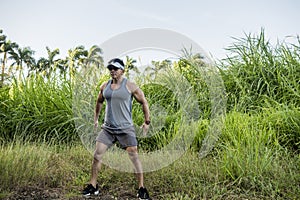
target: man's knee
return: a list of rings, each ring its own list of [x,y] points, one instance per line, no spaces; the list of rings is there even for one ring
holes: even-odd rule
[[[102,162],[102,154],[97,152],[96,150],[94,153],[94,157],[93,155],[94,159],[94,161],[101,162]]]
[[[128,153],[129,154],[137,154],[138,153],[137,146],[129,146],[131,147],[127,147],[126,150]]]
[[[102,158],[107,148],[107,146],[101,143],[99,143],[97,142],[95,151],[94,152],[94,160],[101,162],[102,160]]]
[[[128,153],[128,154],[132,160],[137,160],[138,158],[138,151],[136,146],[132,146],[134,147],[127,147],[126,150]]]

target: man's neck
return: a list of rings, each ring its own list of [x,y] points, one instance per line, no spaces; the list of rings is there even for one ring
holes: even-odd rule
[[[113,84],[121,84],[121,83],[123,80],[123,76],[122,76],[118,78],[113,78],[112,81]]]

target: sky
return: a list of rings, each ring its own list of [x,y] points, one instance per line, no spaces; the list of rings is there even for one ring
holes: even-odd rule
[[[193,40],[198,44],[215,60],[225,58],[227,53],[226,49],[236,40],[232,38],[241,38],[248,34],[259,34],[263,27],[267,38],[274,44],[278,41],[287,41],[292,40],[290,36],[295,37],[300,34],[300,1],[296,0],[193,0],[176,0],[85,0],[0,0],[0,28],[8,38],[23,47],[29,46],[35,53],[36,58],[46,56],[46,45],[52,50],[59,48],[62,56],[67,54],[68,49],[81,45],[88,49],[93,45],[100,45],[114,36],[128,31],[145,28],[157,28],[171,30],[180,33]]]

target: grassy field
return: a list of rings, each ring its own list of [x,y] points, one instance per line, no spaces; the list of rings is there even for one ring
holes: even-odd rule
[[[206,69],[199,55],[186,55],[173,65],[170,77],[161,77],[161,83],[167,83],[167,85],[152,83],[142,86],[151,107],[153,126],[157,128],[156,133],[153,137],[139,139],[140,152],[149,152],[162,148],[175,138],[180,138],[192,129],[194,138],[183,155],[165,168],[145,173],[145,184],[153,199],[175,200],[202,199],[300,199],[300,70],[300,41],[296,44],[277,43],[274,47],[266,40],[263,32],[258,35],[247,35],[241,39],[237,39],[228,49],[228,58],[217,63],[217,71],[220,77],[214,78],[213,71]],[[12,78],[10,84],[3,85],[0,89],[0,199],[82,199],[80,192],[89,180],[92,155],[79,138],[80,133],[87,133],[93,125],[93,109],[99,83],[108,78],[107,74],[103,74],[94,85],[89,85],[96,76],[87,73],[84,77],[74,76],[71,81],[64,76],[59,75],[45,76],[37,73],[24,79]],[[104,165],[99,176],[99,182],[102,193],[98,199],[134,199],[137,191],[137,183],[132,173],[121,172]],[[200,157],[206,135],[210,132],[217,137],[208,154],[204,157]],[[141,124],[143,117],[141,110],[134,101],[133,117],[136,123]],[[214,109],[222,106],[221,118],[223,123],[210,128],[211,122],[215,120],[214,116],[218,114]],[[222,79],[224,91],[214,83]],[[227,102],[221,102],[222,98],[212,98],[218,95],[226,97]],[[162,71],[154,71],[151,76],[160,76]],[[157,63],[160,67],[169,62]],[[217,106],[212,108],[212,102]]]
[[[257,138],[256,127],[248,128],[252,126],[252,119],[241,114],[229,114],[227,124],[239,119],[243,122],[226,128],[221,140],[211,154],[203,159],[194,151],[190,150],[171,165],[165,168],[145,174],[145,183],[153,199],[298,199],[300,194],[300,157],[270,143],[277,142],[267,137],[262,131]],[[42,197],[46,199],[60,198],[67,199],[81,199],[80,192],[89,179],[90,167],[92,156],[81,144],[65,145],[48,145],[44,143],[35,143],[16,141],[5,145],[1,145],[0,151],[1,185],[1,197],[22,198],[38,198]],[[136,192],[137,183],[132,173],[122,172],[103,166],[99,178],[99,183],[102,190],[101,199],[133,199]],[[232,135],[232,128],[239,133],[245,133],[246,136]],[[234,139],[228,138],[230,134]]]

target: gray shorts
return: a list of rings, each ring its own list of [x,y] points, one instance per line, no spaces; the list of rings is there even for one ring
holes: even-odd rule
[[[133,146],[137,146],[137,141],[134,127],[130,127],[124,131],[126,133],[117,133],[117,134],[110,130],[105,128],[102,128],[100,132],[96,138],[96,141],[98,141],[110,147],[115,143],[118,141],[120,143],[121,147],[125,149],[128,147]]]

